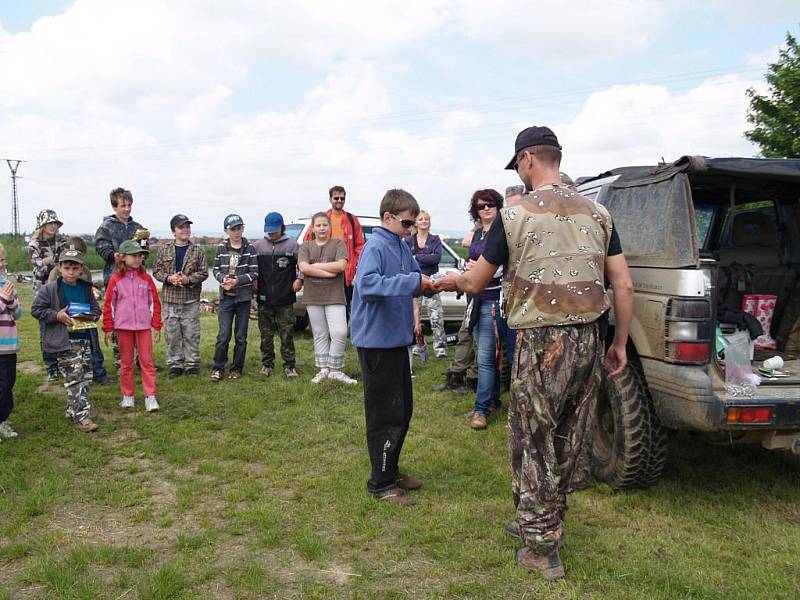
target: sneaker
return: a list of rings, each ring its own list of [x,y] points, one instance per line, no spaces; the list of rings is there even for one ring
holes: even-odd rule
[[[439,359],[446,359],[448,356],[447,351],[437,351],[435,354],[436,358]]]
[[[229,380],[237,380],[241,378],[241,373],[237,371],[230,371],[227,378]]]
[[[397,487],[406,490],[419,490],[422,486],[422,482],[406,475],[401,473],[396,481]]]
[[[270,377],[274,369],[273,367],[263,366],[260,370],[261,375],[266,377]]]
[[[516,560],[517,564],[530,571],[540,573],[544,579],[551,580],[557,580],[565,577],[565,571],[557,549],[548,555],[541,555],[535,553],[527,547],[518,550],[516,554]]]
[[[133,408],[135,404],[135,401],[134,396],[126,396],[124,395],[121,402],[120,403],[120,407],[125,408]]]
[[[159,410],[159,405],[157,401],[155,396],[147,396],[145,399],[145,409],[149,412],[153,412]]]
[[[328,375],[328,379],[330,379],[341,382],[350,385],[358,384],[356,380],[348,376],[342,371],[330,371]]]
[[[507,522],[504,530],[505,534],[511,538],[520,539],[522,538],[518,523],[514,520]]]
[[[5,422],[0,423],[0,438],[13,438],[18,436],[18,433],[11,428],[7,421],[3,421]]]
[[[94,385],[98,385],[103,386],[111,385],[113,383],[108,376],[104,376],[106,377],[94,378],[93,378],[91,383]]]
[[[47,382],[57,382],[59,379],[59,372],[57,371],[49,371],[47,374]]]
[[[219,382],[223,378],[223,374],[222,370],[217,369],[213,369],[215,370],[212,370],[210,378],[212,382]]]
[[[291,379],[300,377],[297,371],[294,367],[285,367],[284,369],[284,373],[285,377]]]
[[[473,413],[470,420],[470,427],[475,430],[483,430],[487,428],[487,416],[479,413]]]
[[[198,376],[199,374],[199,368],[197,367],[190,367],[185,370],[185,374],[188,376]]]
[[[98,430],[98,425],[92,421],[89,417],[87,417],[75,423],[74,424],[75,429],[81,432],[86,433],[92,432]]]
[[[413,497],[412,497],[399,487],[394,487],[387,491],[374,496],[378,500],[383,503],[394,504],[404,506],[413,506],[416,502]]]
[[[183,375],[184,371],[182,368],[178,367],[172,367],[169,369],[168,376],[171,380],[180,376]]]
[[[311,380],[312,383],[317,384],[321,383],[324,379],[328,378],[329,370],[325,368],[320,370]]]

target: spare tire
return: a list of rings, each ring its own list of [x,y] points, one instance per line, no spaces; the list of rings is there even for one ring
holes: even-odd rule
[[[595,423],[591,444],[591,464],[594,477],[615,489],[650,486],[660,477],[667,458],[667,432],[653,410],[651,398],[638,362],[633,357],[623,373],[612,381],[604,373],[595,411]]]

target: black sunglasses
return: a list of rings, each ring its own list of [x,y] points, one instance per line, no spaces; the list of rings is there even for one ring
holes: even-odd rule
[[[415,225],[415,220],[411,219],[400,219],[397,215],[393,214],[391,216],[400,221],[402,227],[407,229],[410,228]]]
[[[497,204],[478,203],[477,205],[476,203],[476,208],[478,211],[489,208],[497,208]]]

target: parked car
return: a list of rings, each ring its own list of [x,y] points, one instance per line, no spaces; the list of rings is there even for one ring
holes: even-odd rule
[[[613,382],[605,378],[597,407],[597,426],[592,439],[592,466],[595,477],[617,488],[651,485],[659,478],[667,458],[668,431],[702,432],[710,439],[724,444],[754,442],[768,448],[800,452],[800,288],[797,283],[800,257],[800,160],[684,157],[672,163],[655,166],[618,168],[581,182],[577,191],[607,207],[614,220],[635,286],[634,309],[628,347],[630,366]],[[767,294],[778,296],[770,330],[777,343],[777,350],[757,351],[747,373],[762,365],[759,361],[778,354],[784,360],[784,377],[764,378],[751,396],[726,385],[722,351],[726,341],[722,327],[735,336],[741,328],[729,323],[741,313],[744,295]],[[743,330],[744,344],[751,337]]]
[[[466,297],[452,292],[442,292],[441,296],[445,322],[459,322],[463,320],[466,304]],[[443,273],[454,270],[463,271],[465,262],[443,239],[442,257],[438,270]],[[299,218],[285,225],[286,234],[302,243],[303,240],[311,225],[311,218]],[[297,296],[297,301],[294,306],[294,310],[296,318],[296,329],[301,330],[308,326],[308,320],[305,308],[302,304],[302,290]],[[370,238],[374,229],[380,225],[380,219],[376,217],[358,215],[366,241]],[[427,311],[423,308],[421,314],[423,324],[427,319]]]

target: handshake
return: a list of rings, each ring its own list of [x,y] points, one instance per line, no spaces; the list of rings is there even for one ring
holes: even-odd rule
[[[457,275],[451,272],[446,274],[440,273],[436,273],[430,277],[422,275],[421,280],[421,291],[423,296],[430,296],[443,291],[458,291],[457,280]]]

